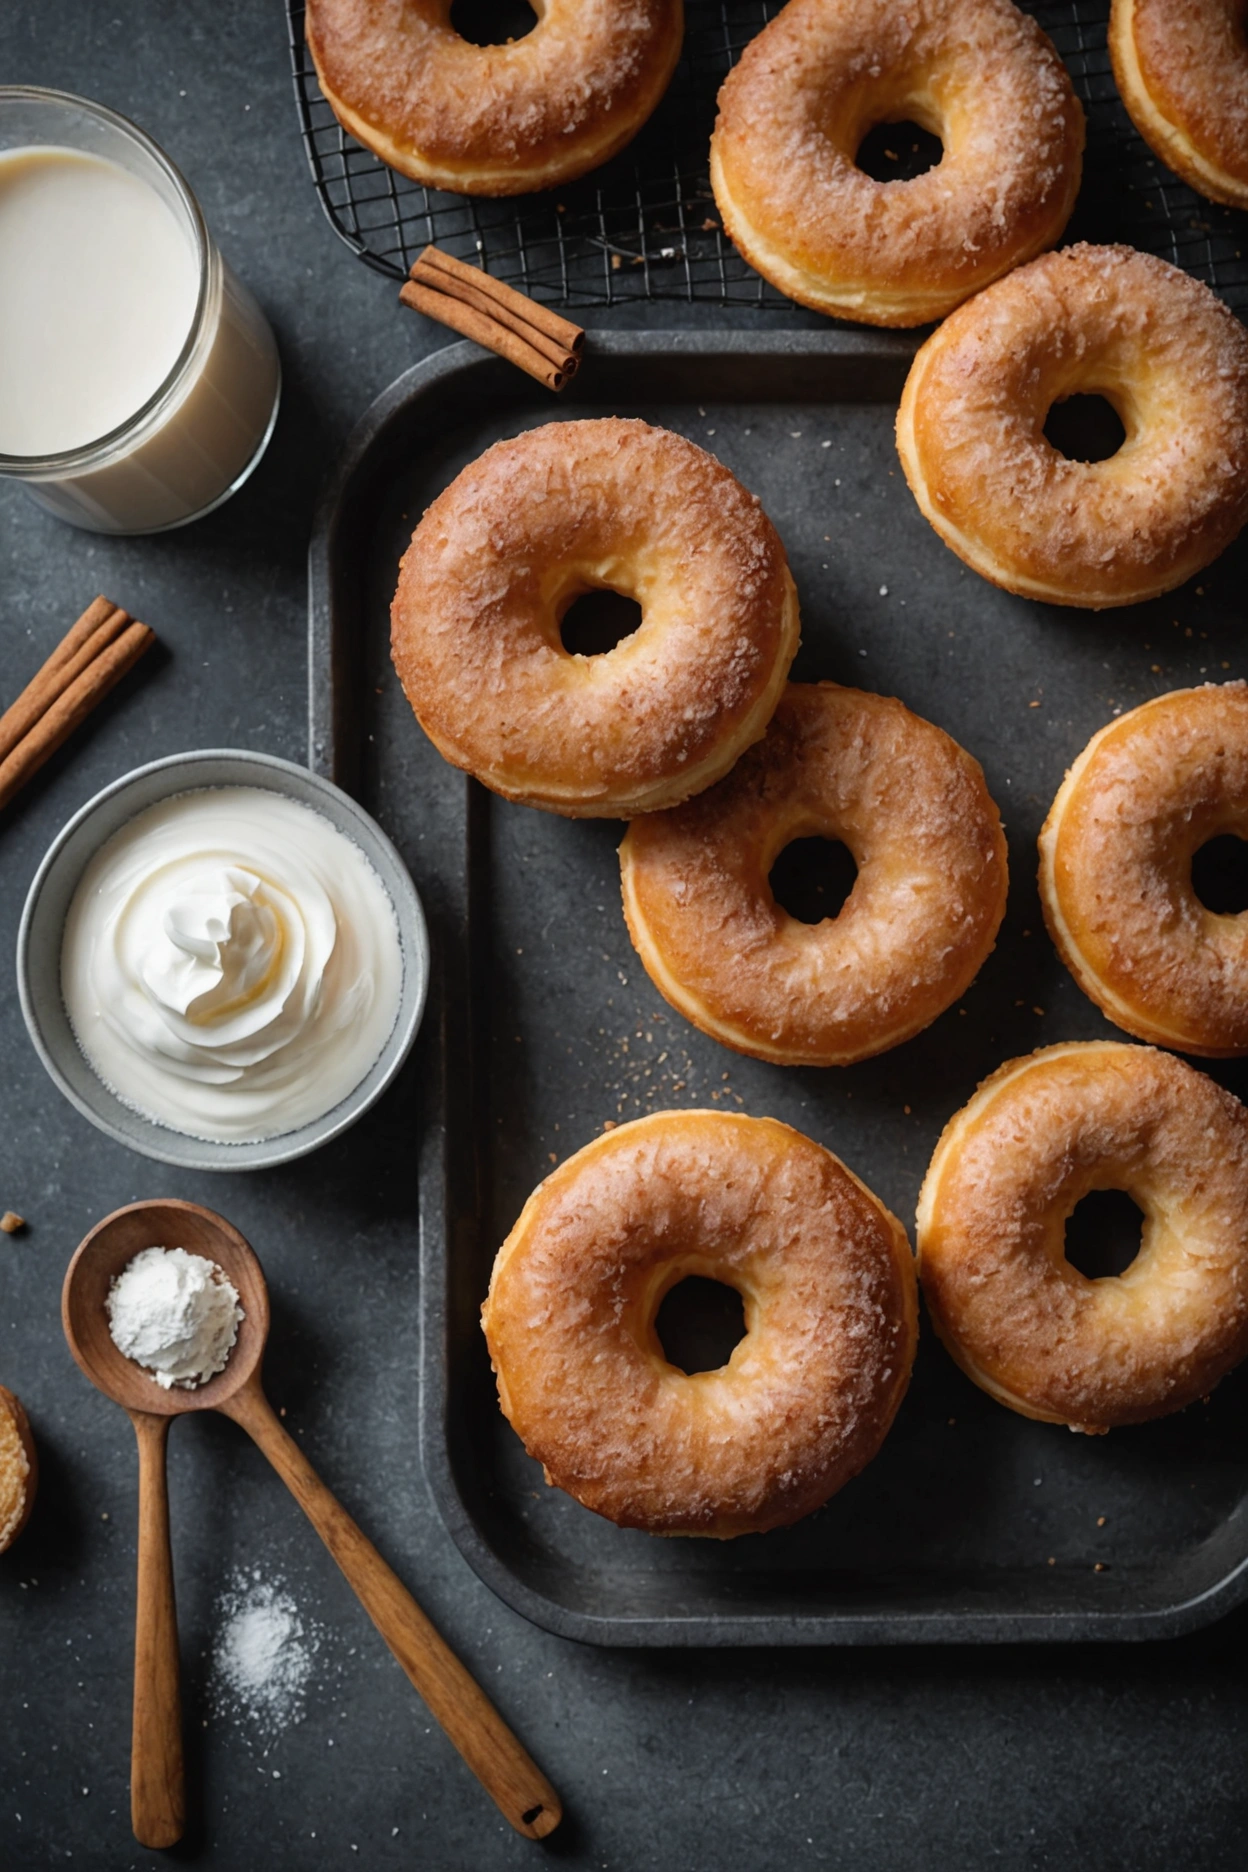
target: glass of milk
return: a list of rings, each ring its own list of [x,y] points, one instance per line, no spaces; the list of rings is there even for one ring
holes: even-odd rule
[[[273,336],[255,300],[222,260],[189,187],[163,152],[133,124],[96,103],[40,87],[0,86],[0,474],[22,481],[36,500],[66,521],[102,533],[145,533],[179,526],[217,507],[246,480],[263,453],[276,421],[281,369]]]

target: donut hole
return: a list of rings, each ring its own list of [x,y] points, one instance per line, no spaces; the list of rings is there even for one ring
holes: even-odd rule
[[[1112,1278],[1122,1275],[1140,1253],[1144,1215],[1140,1208],[1127,1192],[1116,1188],[1091,1191],[1080,1201],[1066,1221],[1064,1251],[1066,1262],[1089,1280]]]
[[[449,13],[451,27],[459,37],[474,45],[485,46],[505,44],[526,36],[538,23],[535,9],[525,0],[454,0]]]
[[[854,159],[857,168],[879,182],[909,181],[938,165],[945,154],[940,136],[916,122],[908,120],[878,122],[866,132],[859,145]]]
[[[636,600],[613,590],[604,588],[587,591],[575,598],[564,613],[560,623],[560,636],[563,647],[570,655],[595,656],[607,654],[639,629],[642,622],[642,608]]]
[[[1077,393],[1053,404],[1044,423],[1044,435],[1052,447],[1063,456],[1074,461],[1093,463],[1108,459],[1119,451],[1126,439],[1126,430],[1121,418],[1111,402],[1100,393]]]
[[[735,1348],[746,1335],[743,1300],[739,1291],[725,1283],[699,1275],[687,1275],[668,1291],[660,1306],[655,1321],[655,1331],[667,1361],[687,1375],[718,1370],[727,1364]]]
[[[1193,856],[1191,870],[1192,888],[1200,903],[1215,915],[1238,915],[1248,911],[1248,841],[1234,834],[1221,834],[1206,842]]]
[[[849,849],[841,841],[815,836],[795,839],[783,848],[774,862],[769,879],[772,895],[778,906],[797,921],[813,925],[835,918],[843,908],[853,889],[857,876],[857,865]]]

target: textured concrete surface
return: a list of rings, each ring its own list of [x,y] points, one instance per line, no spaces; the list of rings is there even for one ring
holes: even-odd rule
[[[170,1465],[185,1686],[191,1827],[172,1859],[207,1868],[400,1867],[496,1869],[549,1861],[587,1868],[850,1867],[1232,1868],[1244,1862],[1248,1613],[1187,1641],[1130,1649],[667,1655],[586,1650],[544,1635],[507,1611],[471,1576],[436,1517],[415,1455],[416,1267],[409,1130],[419,1062],[370,1120],[316,1159],[267,1176],[177,1178],[107,1142],[73,1114],[43,1075],[23,1031],[11,983],[1,1002],[0,1201],[31,1219],[26,1234],[0,1240],[0,1377],[28,1403],[45,1469],[30,1529],[0,1564],[0,1857],[5,1868],[154,1866],[129,1836],[127,1786],[136,1467],[129,1425],[82,1380],[61,1341],[57,1302],[65,1260],[90,1223],[120,1202],[172,1193],[220,1206],[259,1248],[274,1295],[270,1390],[315,1462],[491,1690],[564,1794],[569,1818],[544,1850],[510,1835],[441,1738],[280,1485],[231,1425],[207,1419],[175,1427]],[[287,389],[274,444],[250,486],[218,516],[164,539],[109,543],[60,527],[9,486],[0,490],[0,627],[6,700],[89,597],[102,588],[155,625],[165,646],[0,822],[0,954],[10,956],[23,895],[46,842],[91,791],[147,756],[226,743],[304,756],[304,555],[315,492],[351,422],[400,370],[443,335],[395,308],[389,287],[354,261],[324,224],[307,176],[290,97],[283,12],[275,0],[185,0],[177,7],[82,0],[27,0],[0,13],[0,77],[86,92],[138,119],[184,168],[226,253],[269,311],[282,349]],[[303,1722],[269,1735],[212,1700],[210,1654],[219,1598],[242,1568],[283,1583],[320,1639]],[[712,315],[665,310],[630,315],[659,324]]]

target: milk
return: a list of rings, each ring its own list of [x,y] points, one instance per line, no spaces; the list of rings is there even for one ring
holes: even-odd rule
[[[186,233],[154,189],[113,162],[69,149],[37,148],[0,153],[0,454],[44,457],[97,442],[132,417],[160,388],[190,336],[199,288],[198,258]]]
[[[73,523],[103,532],[153,531],[180,524],[215,506],[246,478],[266,444],[276,413],[281,374],[272,335],[256,303],[221,259],[182,180],[141,133],[93,105],[44,93],[48,108],[73,106],[79,122],[99,113],[102,137],[123,159],[50,141],[0,150],[0,472],[20,478],[38,501]]]

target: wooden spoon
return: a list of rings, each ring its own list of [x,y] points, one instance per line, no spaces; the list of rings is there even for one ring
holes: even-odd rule
[[[169,1418],[206,1409],[218,1409],[246,1430],[294,1494],[392,1651],[437,1720],[512,1826],[527,1837],[542,1839],[560,1823],[560,1799],[477,1684],[375,1549],[331,1494],[272,1410],[262,1390],[260,1368],[269,1328],[268,1294],[260,1264],[246,1240],[223,1218],[193,1203],[170,1200],[130,1204],[102,1220],[81,1243],[66,1272],[61,1314],[70,1350],[85,1373],[102,1392],[126,1409],[136,1427],[140,1456],[139,1562],[131,1789],[133,1831],[144,1845],[164,1848],[179,1839],[185,1821],[176,1627],[164,1459]],[[105,1303],[111,1282],[142,1248],[180,1247],[216,1262],[237,1289],[245,1316],[225,1369],[196,1390],[163,1389],[111,1339]]]

